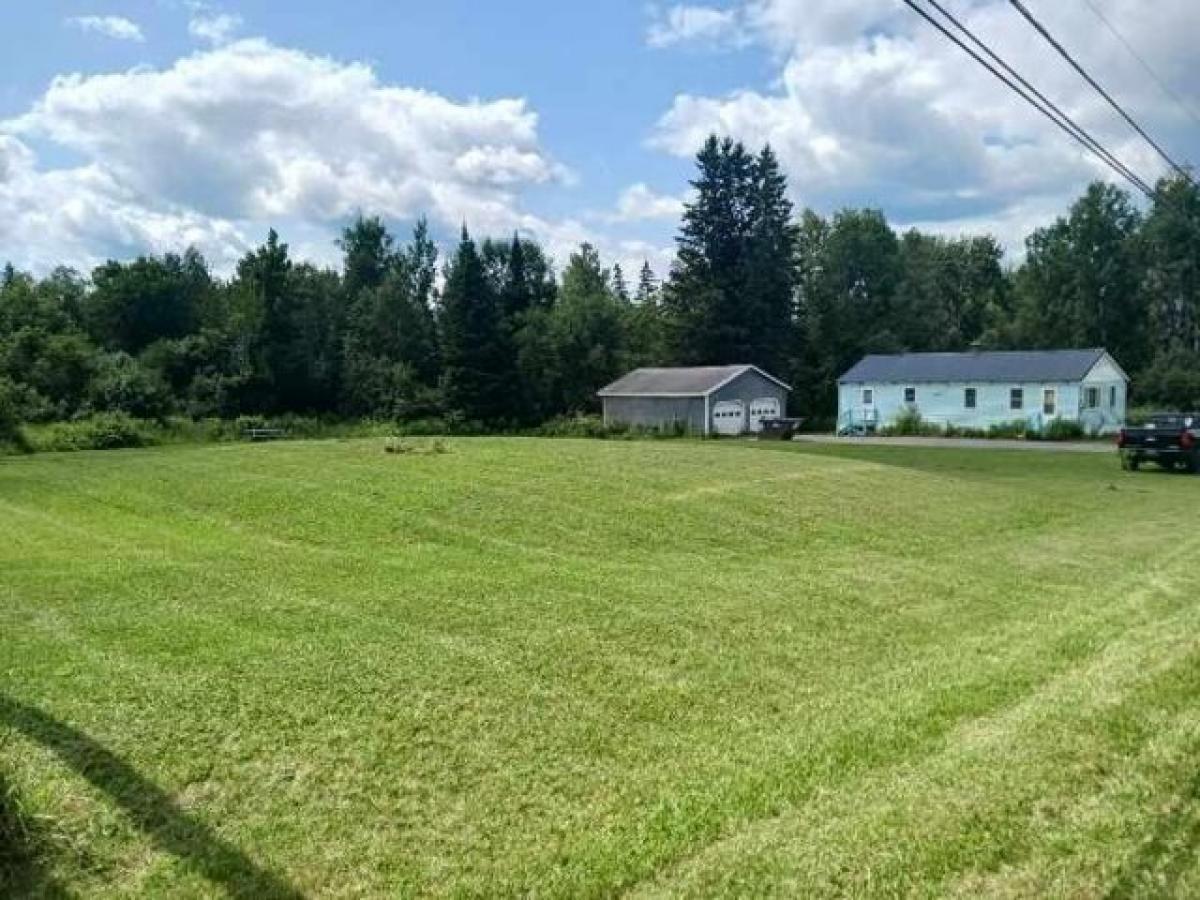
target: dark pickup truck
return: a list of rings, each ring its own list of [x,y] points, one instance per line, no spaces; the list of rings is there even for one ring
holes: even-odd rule
[[[1122,428],[1118,436],[1118,444],[1123,468],[1136,471],[1143,462],[1153,462],[1168,470],[1179,468],[1192,473],[1200,470],[1200,413],[1165,413],[1152,416],[1142,426]]]

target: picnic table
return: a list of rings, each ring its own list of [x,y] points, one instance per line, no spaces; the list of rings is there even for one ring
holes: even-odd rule
[[[256,428],[248,428],[244,430],[243,434],[246,439],[253,442],[273,440],[281,439],[286,436],[286,431],[281,428],[275,428],[260,427]]]

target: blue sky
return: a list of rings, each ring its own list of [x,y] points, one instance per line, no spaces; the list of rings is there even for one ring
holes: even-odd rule
[[[223,271],[274,224],[302,255],[333,263],[336,230],[357,210],[381,214],[402,233],[420,213],[445,237],[463,220],[482,233],[526,232],[544,241],[561,262],[579,240],[593,241],[608,260],[665,270],[695,148],[709,131],[775,146],[790,176],[794,201],[827,213],[843,205],[881,206],[898,226],[912,224],[946,233],[992,231],[1016,254],[1026,231],[1051,219],[1101,169],[913,17],[897,0],[746,0],[704,4],[514,1],[510,3],[216,0],[59,0],[33,4],[8,0],[6,53],[0,60],[0,256],[37,270],[59,260],[85,268],[101,260],[194,243]],[[1200,123],[1163,93],[1083,3],[1030,3],[1178,154],[1200,152]],[[1163,167],[1052,54],[1039,52],[1030,32],[1001,0],[962,0],[949,4],[1149,178]],[[1139,13],[1137,0],[1094,0],[1181,95],[1195,97],[1200,84],[1189,39],[1200,27],[1200,4],[1165,0],[1157,22]]]

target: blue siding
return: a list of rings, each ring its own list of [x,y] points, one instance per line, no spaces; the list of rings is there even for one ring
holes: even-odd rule
[[[1120,425],[1125,417],[1125,382],[1087,382],[1087,386],[1095,384],[1100,393],[1098,408],[1084,409],[1085,394],[1081,382],[1020,382],[1016,383],[962,382],[900,384],[896,383],[847,383],[839,385],[839,425],[851,419],[858,422],[873,413],[878,425],[883,426],[892,422],[906,409],[915,408],[925,420],[935,424],[979,429],[1023,419],[1038,428],[1046,419],[1056,418],[1080,422],[1090,430],[1110,430]],[[1054,414],[1047,417],[1042,409],[1045,389],[1052,389],[1057,393]],[[1022,409],[1011,409],[1011,391],[1018,387],[1023,393]],[[975,408],[966,406],[966,391],[973,388],[975,396]],[[872,404],[866,405],[863,399],[863,389],[872,391]],[[906,388],[916,389],[914,402],[906,402]],[[1116,403],[1111,405],[1109,387],[1116,387]]]

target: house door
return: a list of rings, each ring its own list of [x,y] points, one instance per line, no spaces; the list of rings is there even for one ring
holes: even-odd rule
[[[712,413],[714,430],[719,434],[726,435],[740,435],[745,429],[745,407],[741,400],[733,400],[731,401],[721,401],[714,404]]]
[[[781,413],[779,398],[771,397],[766,398],[758,398],[751,401],[749,413],[749,429],[753,434],[762,431],[762,419],[779,418]]]

